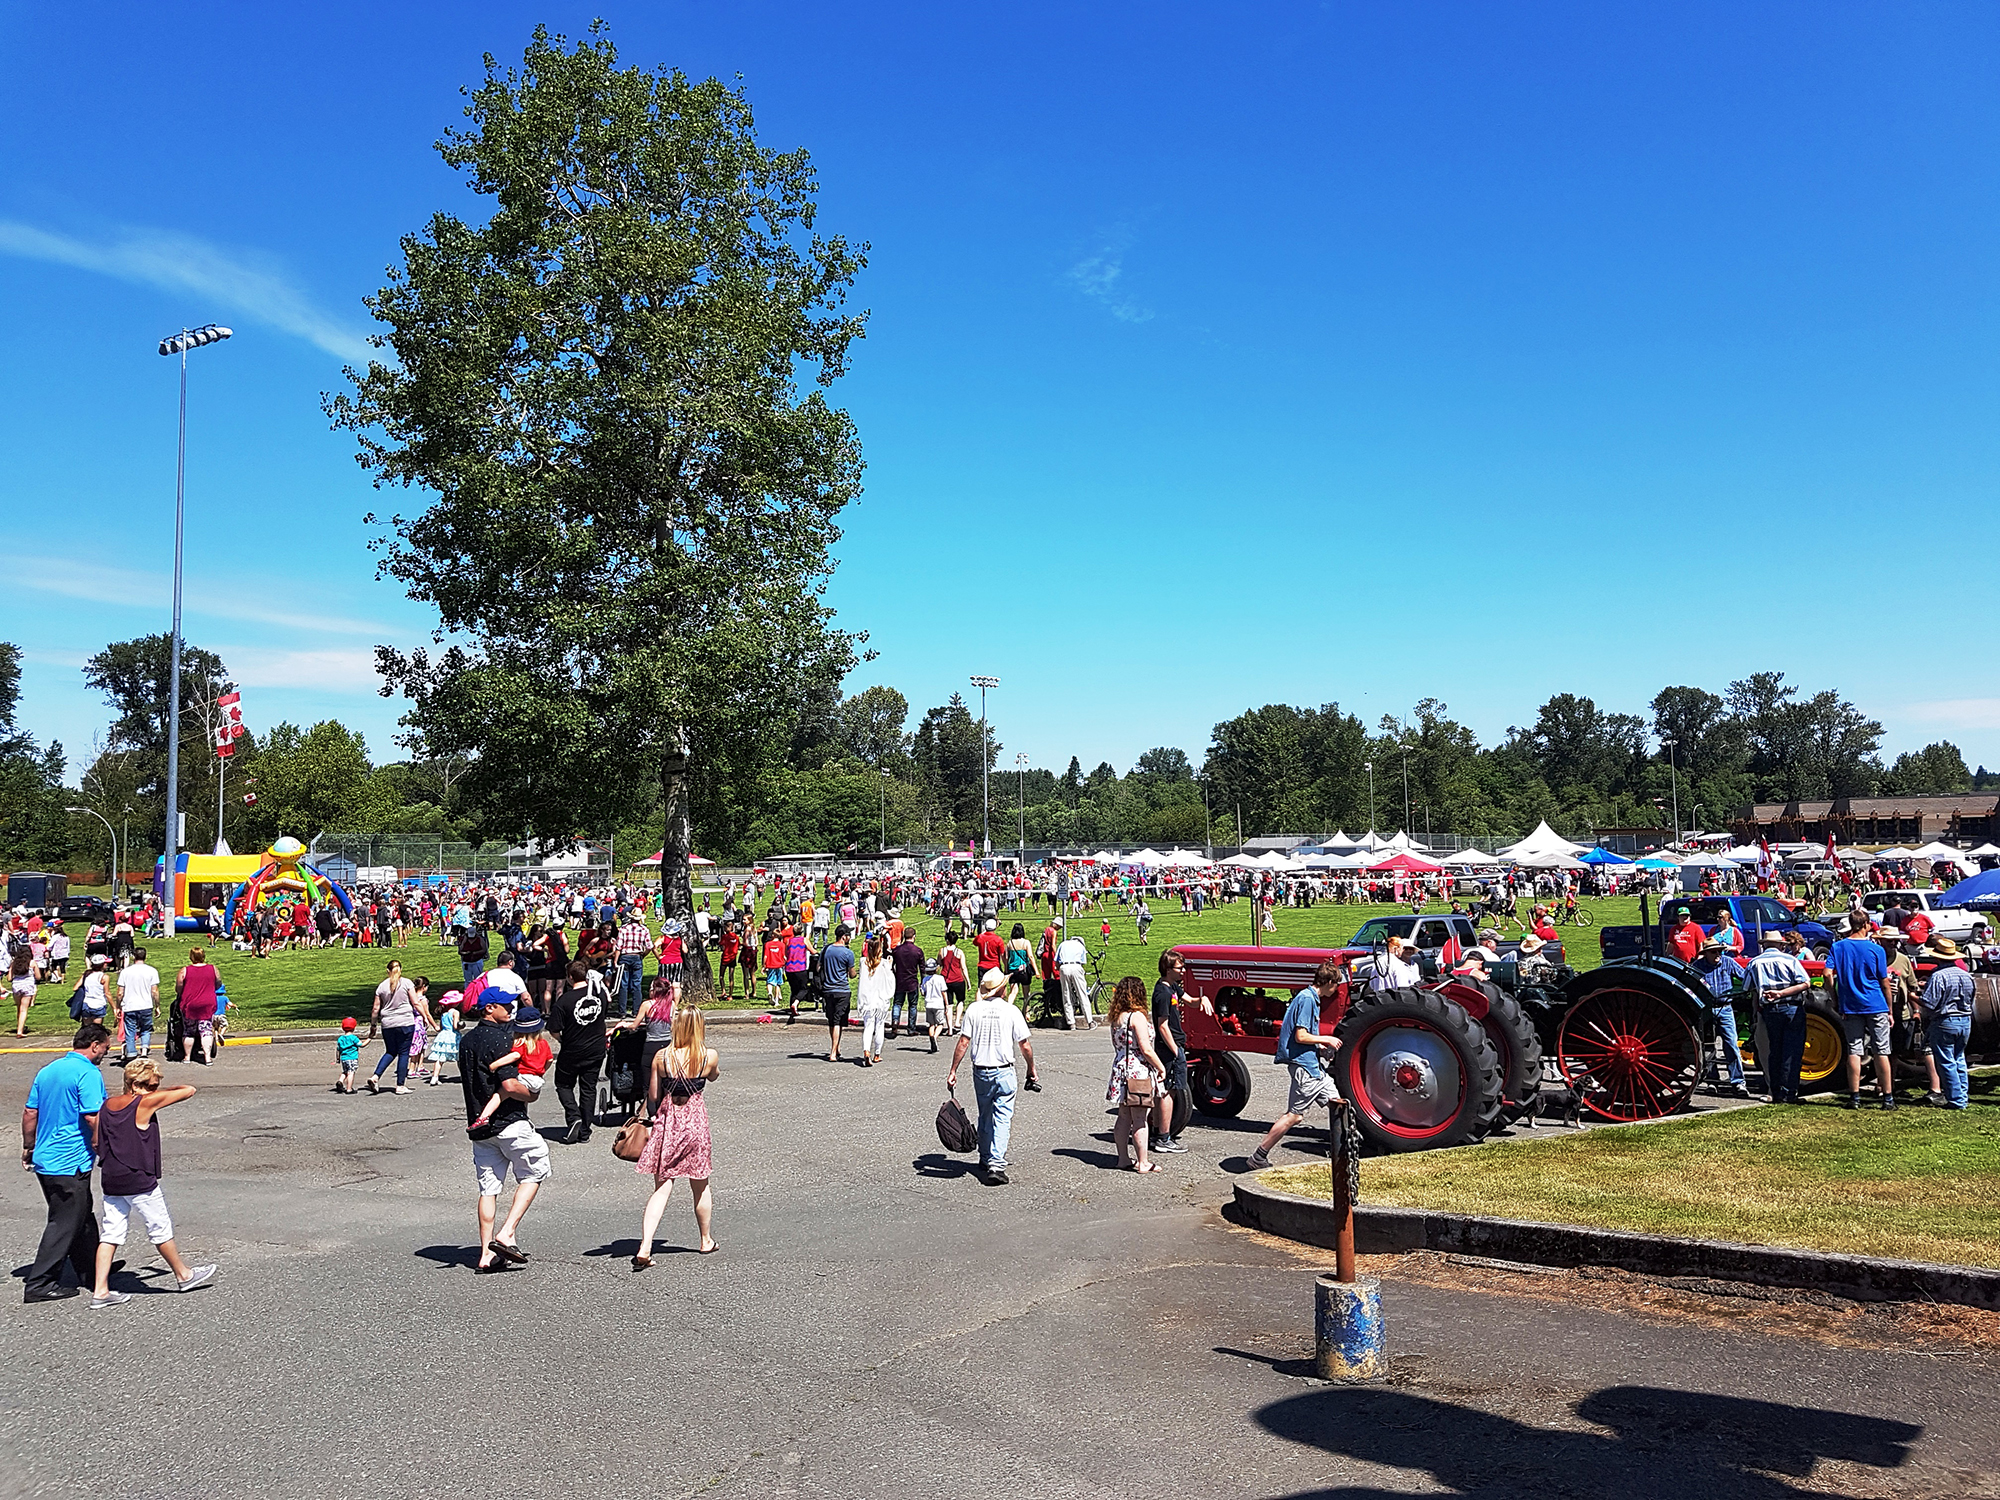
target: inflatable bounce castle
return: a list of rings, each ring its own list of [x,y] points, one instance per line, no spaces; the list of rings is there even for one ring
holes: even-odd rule
[[[331,901],[345,913],[353,912],[352,899],[342,886],[303,860],[307,849],[296,839],[288,836],[277,839],[267,850],[261,867],[231,893],[224,914],[226,931],[236,932],[239,917],[273,907],[287,908],[302,903],[310,908]]]

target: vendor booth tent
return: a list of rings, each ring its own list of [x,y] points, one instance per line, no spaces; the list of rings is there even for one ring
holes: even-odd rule
[[[1953,885],[1939,899],[1939,904],[1944,907],[1983,910],[2000,907],[2000,870],[1989,870]]]
[[[1973,859],[1993,857],[2000,857],[2000,846],[1988,842],[1966,852],[1966,857]]]
[[[1441,863],[1448,867],[1498,867],[1501,862],[1497,856],[1486,853],[1476,848],[1469,848],[1446,857]]]
[[[1440,873],[1443,866],[1407,852],[1399,852],[1391,857],[1368,866],[1369,873]]]
[[[662,863],[664,851],[662,850],[646,858],[634,862],[634,868],[654,868]],[[688,862],[692,866],[712,866],[715,862],[695,854],[690,854]]]
[[[1209,859],[1193,851],[1176,849],[1167,855],[1164,862],[1169,867],[1186,868],[1207,867],[1212,863]]]
[[[1518,863],[1528,862],[1529,857],[1547,854],[1576,855],[1581,853],[1586,846],[1561,838],[1543,819],[1526,838],[1499,851],[1502,856]]]
[[[1590,865],[1621,865],[1634,863],[1630,859],[1601,847],[1595,847],[1578,856],[1581,862]]]

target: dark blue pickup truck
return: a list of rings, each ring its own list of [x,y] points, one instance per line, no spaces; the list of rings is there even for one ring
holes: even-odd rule
[[[1662,954],[1665,934],[1678,922],[1680,910],[1689,910],[1705,932],[1715,929],[1721,910],[1726,908],[1743,934],[1743,954],[1747,957],[1760,949],[1759,934],[1798,931],[1810,955],[1823,960],[1836,935],[1822,924],[1799,915],[1773,897],[1750,894],[1746,896],[1675,896],[1661,901],[1658,921],[1650,926],[1605,926],[1599,933],[1604,961]]]

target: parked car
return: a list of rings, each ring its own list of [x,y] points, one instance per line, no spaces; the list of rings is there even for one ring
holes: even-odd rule
[[[1441,914],[1378,916],[1365,921],[1346,945],[1350,948],[1370,950],[1385,945],[1388,937],[1393,935],[1413,944],[1420,954],[1434,957],[1445,945],[1449,937],[1455,935],[1464,949],[1477,943],[1477,925],[1465,915]],[[1542,951],[1548,962],[1559,966],[1566,961],[1562,944],[1560,940],[1547,944]],[[1494,946],[1503,959],[1520,947],[1518,939],[1501,941]]]
[[[1932,919],[1935,934],[1950,938],[1956,943],[1988,942],[1992,925],[1986,914],[1962,908],[1943,906],[1939,899],[1941,892],[1926,889],[1872,891],[1862,894],[1862,904],[1880,923],[1893,908],[1925,912]]]
[[[91,924],[109,921],[116,915],[112,903],[104,898],[92,895],[67,896],[59,904],[57,915],[65,922],[78,921]]]

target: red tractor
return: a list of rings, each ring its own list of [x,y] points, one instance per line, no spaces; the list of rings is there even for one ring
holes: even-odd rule
[[[1245,1108],[1252,1084],[1245,1053],[1274,1057],[1283,1011],[1329,957],[1346,971],[1334,1003],[1322,1007],[1321,1030],[1343,1040],[1329,1067],[1342,1096],[1354,1101],[1362,1135],[1381,1150],[1405,1151],[1466,1143],[1535,1109],[1548,1058],[1557,1085],[1576,1089],[1584,1108],[1607,1120],[1662,1118],[1685,1107],[1701,1077],[1703,1050],[1715,1036],[1713,1016],[1690,971],[1674,960],[1646,959],[1610,964],[1584,974],[1558,968],[1541,982],[1523,983],[1515,962],[1502,962],[1487,982],[1435,974],[1420,987],[1370,992],[1354,971],[1374,950],[1181,944],[1188,1004],[1183,1007],[1194,1108],[1203,1113],[1231,1118]]]

